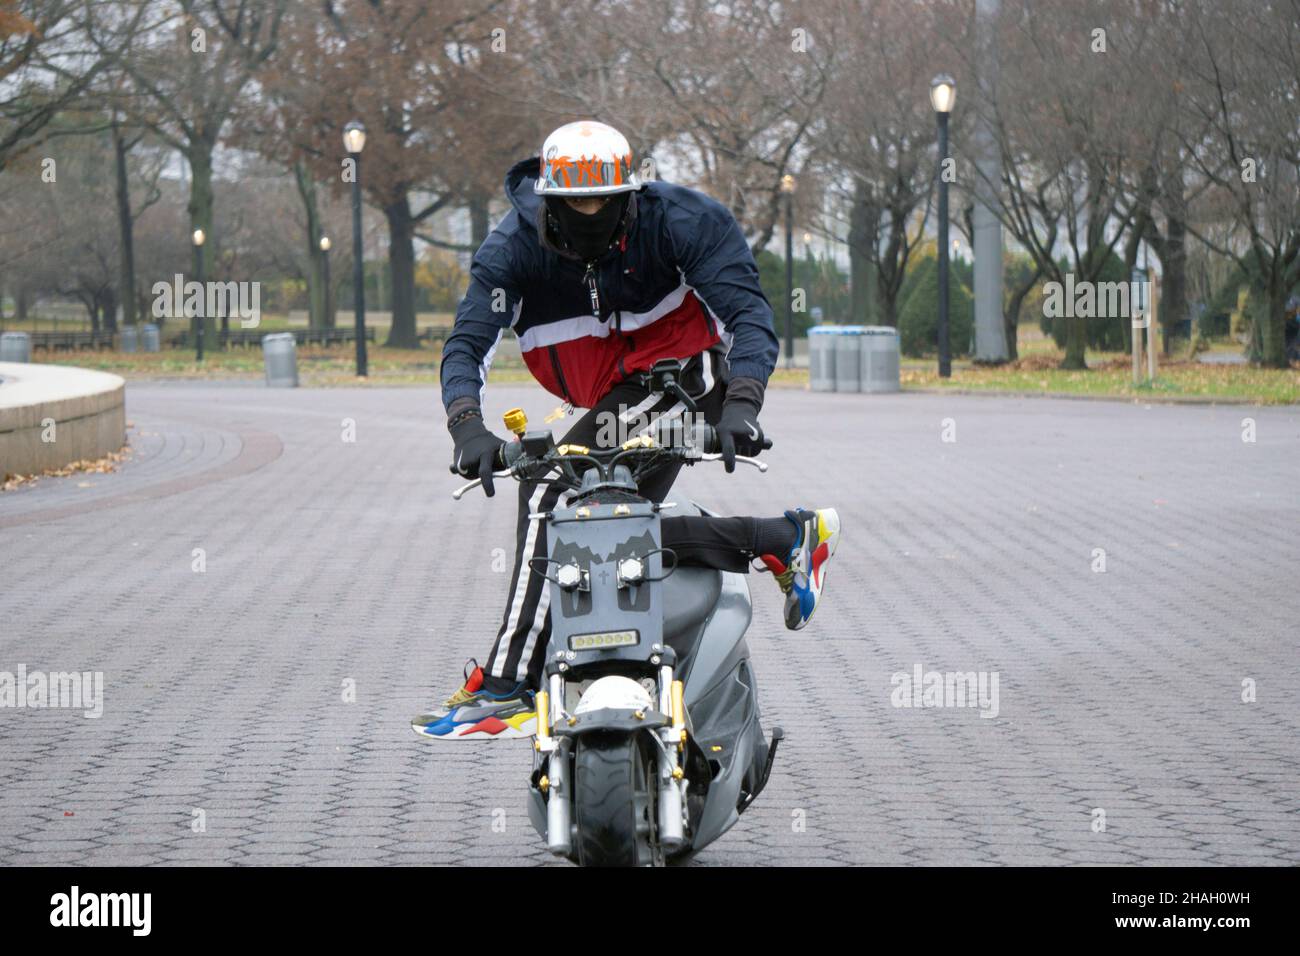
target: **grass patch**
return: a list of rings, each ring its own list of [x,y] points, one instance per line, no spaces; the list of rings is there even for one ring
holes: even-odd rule
[[[166,349],[156,353],[126,353],[101,351],[35,352],[34,361],[69,365],[111,372],[129,380],[264,381],[264,363],[261,348],[233,348],[226,351],[208,351],[202,364],[196,363],[191,350]],[[348,385],[429,385],[438,383],[437,352],[428,348],[409,350],[388,348],[370,342],[368,349],[368,380],[359,380],[355,374],[355,352],[352,346],[300,346],[297,351],[300,384],[304,386],[325,387]]]
[[[1208,364],[1184,359],[1159,363],[1155,382],[1133,385],[1130,357],[1113,354],[1090,356],[1088,370],[1070,371],[1059,369],[1059,355],[1045,354],[1030,356],[1004,366],[954,366],[952,378],[940,379],[933,364],[922,366],[910,363],[901,372],[903,387],[1027,392],[1045,394],[1062,394],[1129,399],[1157,398],[1249,401],[1260,404],[1288,404],[1300,402],[1300,370],[1261,369],[1242,365]]]
[[[1119,353],[1089,353],[1087,371],[1061,371],[1059,350],[1037,342],[1016,362],[1001,366],[977,366],[967,361],[954,362],[952,378],[939,379],[934,361],[904,360],[901,369],[902,387],[1079,395],[1123,399],[1225,399],[1272,405],[1300,403],[1300,369],[1278,370],[1180,360],[1160,363],[1155,384],[1131,385],[1131,358]],[[260,348],[209,352],[201,366],[195,364],[192,352],[170,349],[157,353],[78,352],[34,353],[35,360],[114,372],[130,380],[230,380],[256,382],[265,379]],[[439,351],[428,347],[414,350],[397,349],[371,344],[368,351],[370,376],[365,380],[356,379],[352,346],[306,346],[298,349],[300,383],[306,387],[383,386],[437,386]],[[523,384],[532,382],[532,376],[519,360],[501,359],[493,365],[490,378],[492,384]],[[808,370],[777,368],[771,379],[771,387],[808,388]]]

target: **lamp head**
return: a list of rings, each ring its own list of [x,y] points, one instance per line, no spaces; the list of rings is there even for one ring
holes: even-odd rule
[[[930,96],[933,109],[939,114],[946,114],[951,112],[955,103],[956,93],[956,84],[951,75],[945,73],[935,76],[931,83]]]
[[[366,131],[363,124],[355,120],[348,123],[344,129],[343,136],[345,148],[349,154],[359,154],[363,150],[366,140]]]

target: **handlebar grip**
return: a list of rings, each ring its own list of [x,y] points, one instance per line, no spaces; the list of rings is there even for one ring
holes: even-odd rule
[[[494,471],[498,471],[511,468],[523,453],[522,443],[518,439],[504,443],[499,449],[494,457]],[[453,461],[449,466],[449,472],[454,475],[463,477]]]
[[[704,454],[715,454],[721,452],[721,445],[715,428],[705,423],[696,423],[694,441]]]
[[[510,469],[523,455],[523,444],[518,438],[504,443],[497,452],[497,462],[502,469]]]
[[[675,418],[665,420],[661,419],[657,427],[655,435],[656,442],[663,447],[694,447],[704,454],[718,453],[720,449],[715,428],[700,419],[694,421],[689,432],[684,430],[682,420]]]
[[[702,422],[695,422],[693,433],[690,437],[693,444],[706,454],[716,454],[721,453],[721,446],[716,429],[712,426]],[[762,449],[767,450],[773,448],[773,442],[771,438],[765,435],[761,445]]]

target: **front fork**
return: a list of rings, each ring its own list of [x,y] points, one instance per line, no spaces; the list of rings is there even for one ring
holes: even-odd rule
[[[677,849],[684,841],[684,809],[687,784],[682,763],[687,736],[683,695],[683,682],[674,679],[672,667],[665,665],[660,668],[660,712],[671,717],[670,723],[657,731],[661,745],[661,758],[658,762],[658,796],[659,838],[661,846],[669,850]]]
[[[660,845],[671,851],[681,846],[685,839],[684,807],[687,785],[682,761],[687,737],[682,681],[674,680],[672,666],[660,667],[659,684],[659,711],[671,718],[668,724],[656,731],[660,757],[657,762],[658,826]],[[535,749],[547,758],[547,774],[541,778],[541,788],[546,799],[547,815],[547,847],[552,854],[565,857],[572,852],[571,783],[569,776],[569,754],[573,738],[568,736],[554,737],[550,729],[563,718],[564,682],[562,675],[556,674],[549,678],[549,691],[538,691],[537,700],[538,717]]]
[[[570,783],[567,778],[571,737],[554,738],[550,731],[563,712],[564,682],[561,675],[550,676],[549,691],[539,691],[537,695],[537,733],[535,743],[536,750],[547,757],[547,775],[542,778],[542,790],[546,798],[547,816],[547,845],[550,852],[558,856],[567,856],[572,852]]]

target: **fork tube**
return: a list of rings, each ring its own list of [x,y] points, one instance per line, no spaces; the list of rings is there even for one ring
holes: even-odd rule
[[[683,841],[682,790],[685,781],[679,782],[674,776],[679,764],[678,749],[681,734],[674,730],[672,723],[674,677],[672,668],[664,665],[660,670],[659,704],[661,713],[670,717],[670,725],[660,732],[666,746],[660,748],[659,758],[661,765],[658,769],[658,808],[659,840],[664,847],[670,849],[680,846]]]
[[[568,778],[569,737],[562,737],[548,759],[548,773],[550,780],[550,788],[547,801],[547,842],[549,851],[556,855],[564,856],[571,852],[570,807],[570,785]],[[559,675],[553,675],[550,680],[550,712],[547,724],[553,727],[563,709],[564,681]]]

